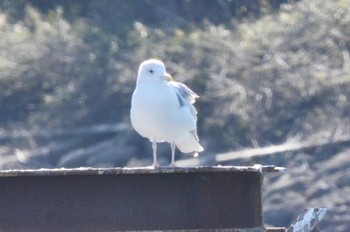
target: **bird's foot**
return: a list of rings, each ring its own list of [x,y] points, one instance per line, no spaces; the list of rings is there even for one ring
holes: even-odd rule
[[[175,162],[171,162],[170,165],[166,166],[169,168],[176,168]]]
[[[152,166],[153,166],[154,169],[158,169],[160,166],[158,162],[154,162]]]

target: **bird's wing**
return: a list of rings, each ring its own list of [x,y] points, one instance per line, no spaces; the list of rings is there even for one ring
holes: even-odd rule
[[[196,117],[197,112],[194,106],[193,105],[195,102],[195,98],[196,98],[200,97],[194,92],[190,89],[184,84],[178,82],[172,81],[170,81],[169,84],[174,90],[176,94],[177,98],[179,102],[180,107],[189,107],[190,110],[194,118],[197,120],[197,115]]]

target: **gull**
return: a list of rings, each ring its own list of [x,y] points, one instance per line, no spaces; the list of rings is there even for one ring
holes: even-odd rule
[[[152,144],[153,154],[153,167],[158,169],[157,154],[157,143],[166,142],[170,144],[171,150],[171,162],[170,167],[175,167],[175,150],[176,146],[182,153],[194,153],[196,157],[199,152],[203,151],[203,147],[200,145],[197,133],[197,111],[193,105],[198,95],[195,93],[184,84],[174,81],[171,75],[167,73],[163,62],[156,59],[150,59],[141,63],[138,72],[136,87],[132,96],[130,115],[133,128],[142,136],[149,139]]]

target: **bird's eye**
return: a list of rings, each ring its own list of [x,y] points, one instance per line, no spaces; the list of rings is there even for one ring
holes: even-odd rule
[[[150,69],[149,72],[150,73],[152,74],[154,72],[153,69]]]

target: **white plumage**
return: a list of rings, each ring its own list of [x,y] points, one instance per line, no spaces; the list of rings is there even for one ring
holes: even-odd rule
[[[131,108],[131,123],[135,130],[142,136],[147,138],[152,142],[153,154],[153,167],[159,167],[157,160],[157,142],[167,142],[171,144],[172,156],[171,166],[175,166],[175,146],[184,153],[197,152],[203,151],[203,147],[199,143],[196,124],[197,120],[197,112],[193,105],[198,95],[196,94],[185,85],[181,83],[173,81],[172,77],[167,73],[163,62],[155,59],[152,59],[142,62],[139,68],[136,86],[132,97]]]

